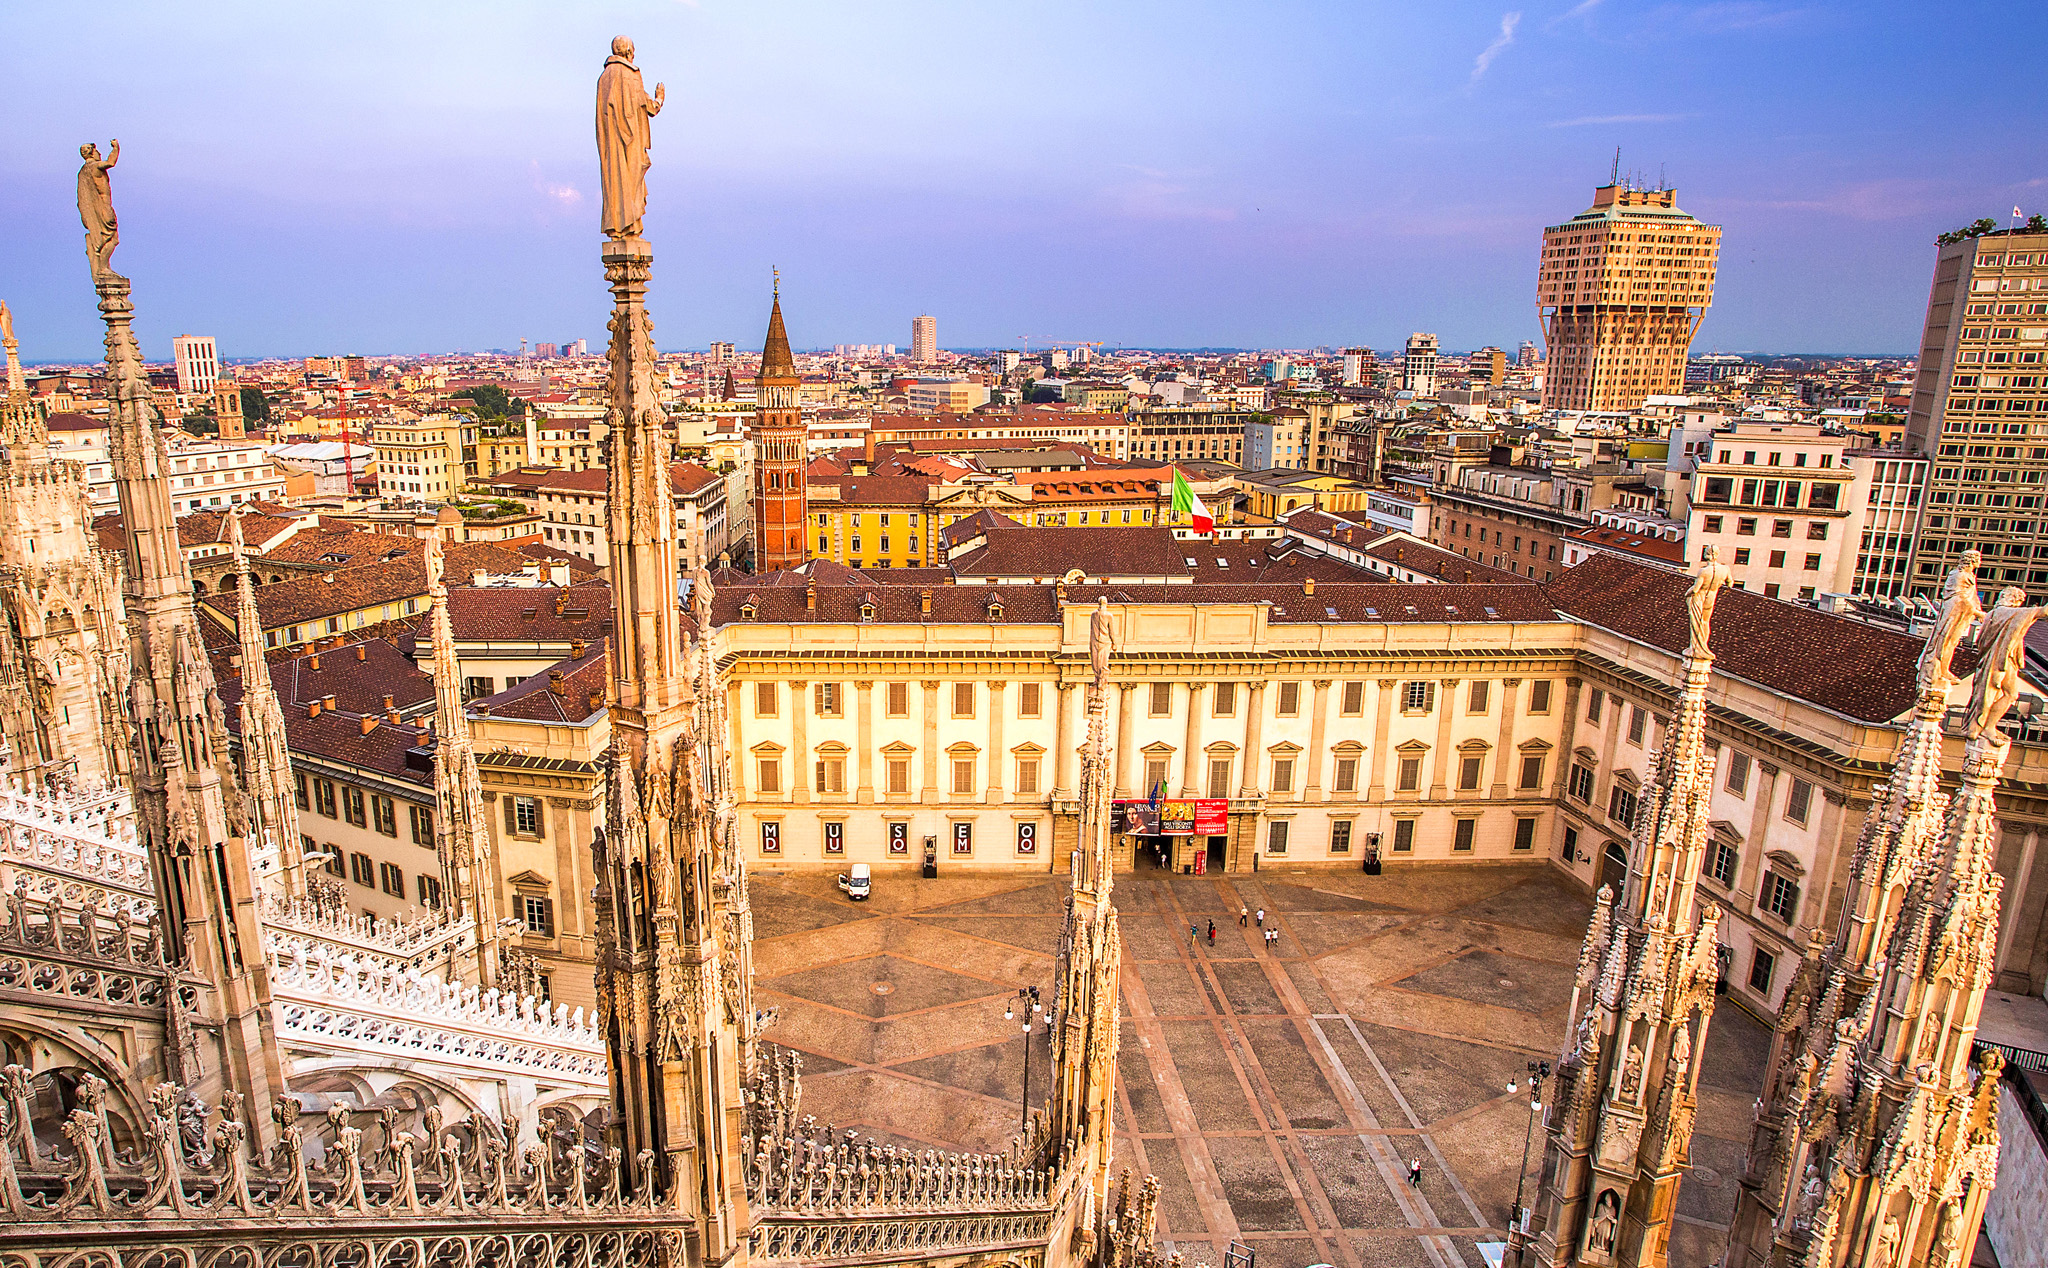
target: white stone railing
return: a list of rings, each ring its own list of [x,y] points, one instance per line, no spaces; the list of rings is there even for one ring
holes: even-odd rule
[[[53,796],[18,790],[0,790],[0,892],[11,893],[24,886],[27,893],[75,909],[94,899],[105,914],[145,922],[156,912],[154,889],[145,852],[137,842],[126,794],[80,794]]]
[[[445,909],[424,911],[407,918],[378,918],[266,891],[261,895],[261,916],[267,929],[297,936],[286,940],[329,945],[331,954],[350,954],[361,960],[373,959],[395,963],[403,967],[425,968],[476,946],[475,918]],[[280,948],[279,954],[289,954],[288,948]]]
[[[606,1050],[595,1015],[508,992],[447,983],[412,968],[399,967],[384,958],[337,954],[323,942],[272,937],[270,958],[274,1016],[281,1036],[296,1046],[353,1054],[393,1054],[496,1074],[518,1072],[601,1091],[607,1087]]]

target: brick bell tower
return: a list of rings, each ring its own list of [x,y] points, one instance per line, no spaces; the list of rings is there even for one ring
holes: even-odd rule
[[[806,562],[807,483],[806,429],[799,406],[800,382],[796,374],[780,306],[778,277],[757,383],[757,410],[753,426],[755,472],[753,499],[755,571],[764,573],[797,568]]]

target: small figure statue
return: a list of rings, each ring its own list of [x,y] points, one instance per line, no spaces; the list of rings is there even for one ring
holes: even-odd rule
[[[1106,597],[1099,597],[1097,606],[1090,619],[1089,648],[1095,686],[1099,689],[1107,689],[1110,656],[1113,649],[1112,620]]]
[[[1980,657],[1968,709],[1965,731],[1973,744],[1993,735],[2008,709],[2016,702],[2023,681],[2020,668],[2028,629],[2045,609],[2025,606],[2025,592],[2009,585],[2000,592],[1991,611],[1984,617],[1978,640]]]
[[[596,133],[600,162],[601,222],[604,235],[614,239],[640,236],[646,201],[646,173],[650,165],[651,119],[664,107],[665,85],[658,83],[653,97],[647,97],[639,69],[634,65],[635,45],[625,36],[616,37],[597,86]]]
[[[1709,543],[1703,549],[1701,562],[1687,597],[1690,632],[1688,654],[1708,657],[1711,619],[1717,600],[1718,591],[1733,583],[1732,570],[1721,562],[1718,545]]]
[[[83,162],[78,174],[77,187],[78,207],[86,233],[89,258],[94,278],[111,274],[111,256],[118,243],[118,223],[111,199],[110,170],[119,160],[120,144],[116,139],[111,142],[109,154],[103,158],[95,143],[88,143],[79,149]]]
[[[1618,1226],[1618,1199],[1612,1189],[1604,1191],[1596,1203],[1589,1236],[1589,1249],[1604,1255],[1611,1255],[1614,1248]]]
[[[1895,1264],[1901,1235],[1900,1224],[1895,1216],[1887,1216],[1878,1234],[1872,1257],[1868,1262],[1875,1268],[1891,1268]]]
[[[1950,679],[1948,668],[1953,655],[1969,628],[1985,611],[1979,599],[1976,569],[1981,559],[1980,551],[1970,550],[1964,553],[1958,566],[1950,570],[1944,585],[1944,597],[1940,613],[1920,656],[1916,671],[1916,687],[1920,694],[1945,686]]]
[[[425,543],[424,554],[427,594],[436,599],[446,598],[445,575],[445,562],[438,536],[428,538]]]
[[[1626,1054],[1621,1075],[1621,1091],[1624,1096],[1634,1098],[1641,1087],[1643,1059],[1641,1048],[1632,1044]]]

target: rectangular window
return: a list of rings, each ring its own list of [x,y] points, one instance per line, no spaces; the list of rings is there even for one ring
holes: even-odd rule
[[[356,852],[349,855],[351,878],[356,884],[368,887],[374,886],[374,862],[367,853]]]
[[[1403,792],[1419,791],[1420,777],[1420,757],[1402,757],[1399,761],[1396,790]]]
[[[1472,852],[1474,848],[1474,841],[1476,830],[1476,820],[1469,818],[1460,818],[1455,821],[1453,847],[1453,852]]]
[[[371,806],[374,830],[381,834],[395,838],[398,835],[394,800],[390,797],[382,795],[372,795]]]
[[[491,696],[494,692],[494,678],[474,676],[464,678],[464,700]]]
[[[1747,754],[1737,751],[1731,754],[1725,785],[1727,791],[1738,797],[1746,796],[1751,760]]]
[[[1473,681],[1470,685],[1468,699],[1468,714],[1486,714],[1489,705],[1490,681],[1481,679]]]
[[[1212,758],[1209,763],[1207,787],[1207,796],[1212,799],[1227,799],[1230,795],[1230,786],[1232,762],[1229,758]]]
[[[1551,707],[1552,681],[1547,679],[1538,679],[1530,682],[1530,695],[1528,713],[1536,715],[1548,714]]]
[[[1810,811],[1810,804],[1813,793],[1813,785],[1807,781],[1795,778],[1791,783],[1784,818],[1803,825],[1808,822]]]
[[[1036,795],[1039,791],[1039,760],[1035,758],[1019,758],[1017,762],[1016,792],[1022,795]]]
[[[901,718],[908,716],[908,682],[892,682],[887,684],[887,696],[886,711],[888,717]]]
[[[385,894],[401,898],[405,897],[404,873],[397,865],[387,862],[379,864],[380,886]]]
[[[1516,851],[1532,851],[1536,826],[1536,820],[1532,818],[1517,818],[1512,848]]]
[[[1822,555],[1818,553],[1807,553],[1805,557],[1803,570],[1819,572],[1821,566]]]
[[[319,814],[329,818],[338,818],[336,787],[332,780],[318,779],[314,781],[315,808]]]
[[[1521,790],[1532,791],[1540,789],[1542,782],[1544,759],[1541,755],[1524,755],[1521,765],[1521,775],[1519,786]]]
[[[442,905],[442,887],[439,879],[422,873],[416,877],[418,900],[423,907],[438,908]]]
[[[1037,718],[1041,716],[1041,684],[1034,682],[1020,683],[1018,701],[1018,714],[1020,718]]]
[[[822,794],[839,794],[844,792],[844,760],[839,758],[820,758],[815,763],[814,778],[815,792]]]
[[[887,761],[887,793],[901,795],[909,793],[909,763],[907,759],[893,758]]]
[[[1222,718],[1235,717],[1235,698],[1236,682],[1219,682],[1215,684],[1213,695],[1212,716]]]
[[[1271,789],[1275,793],[1291,792],[1294,761],[1289,758],[1276,758],[1273,763]]]
[[[1594,776],[1591,769],[1581,764],[1573,763],[1568,778],[1568,791],[1571,796],[1579,801],[1589,803],[1593,794]]]
[[[1394,820],[1392,852],[1401,853],[1413,852],[1416,820],[1407,818]]]
[[[1346,681],[1343,686],[1340,713],[1345,716],[1362,716],[1364,681]]]
[[[1147,759],[1145,766],[1145,786],[1139,791],[1147,796],[1164,787],[1168,778],[1168,761],[1162,758]]]
[[[541,836],[540,799],[531,797],[514,797],[510,799],[512,815],[510,825],[515,833],[527,836]]]
[[[1280,682],[1276,706],[1276,715],[1282,717],[1293,717],[1299,714],[1300,685],[1297,681]]]
[[[1285,854],[1287,850],[1289,821],[1283,820],[1273,820],[1269,825],[1268,853],[1274,855]]]
[[[1464,756],[1460,761],[1458,788],[1462,791],[1476,791],[1479,787],[1481,775],[1482,759],[1478,756]]]
[[[1759,994],[1768,995],[1771,987],[1775,964],[1775,957],[1765,949],[1758,947],[1754,951],[1748,981],[1750,988]]]
[[[362,789],[352,786],[342,786],[343,820],[355,826],[362,827],[368,826],[365,804],[365,797]]]
[[[1167,682],[1153,682],[1150,687],[1148,714],[1155,717],[1170,716],[1172,709],[1172,684]]]
[[[1630,716],[1627,735],[1630,743],[1640,747],[1643,744],[1647,714],[1640,706],[1631,706]]]
[[[1723,530],[1723,517],[1718,515],[1704,517],[1703,524],[1703,532],[1711,534],[1720,534]]]
[[[409,805],[408,812],[412,840],[416,845],[431,846],[434,842],[432,812],[430,808],[417,805]]]
[[[545,896],[528,894],[520,896],[520,917],[526,933],[542,936],[553,936],[554,928],[551,899]]]
[[[781,792],[780,782],[779,759],[773,758],[761,758],[758,763],[758,772],[757,785],[760,792],[766,794],[777,794]]]
[[[1605,693],[1600,689],[1595,688],[1589,692],[1586,719],[1589,723],[1598,724],[1601,720]]]
[[[301,772],[294,772],[294,801],[297,809],[304,811],[310,808],[307,776]]]
[[[1411,681],[1402,685],[1402,707],[1405,712],[1429,712],[1433,707],[1435,683],[1427,681]]]
[[[1336,792],[1357,792],[1358,758],[1350,756],[1341,756],[1336,759],[1333,788]]]
[[[841,717],[841,704],[840,683],[819,683],[814,685],[814,715],[821,717]]]
[[[1351,820],[1339,820],[1332,822],[1329,852],[1333,854],[1344,854],[1350,852],[1354,826]]]
[[[1774,872],[1766,875],[1762,893],[1762,905],[1765,910],[1788,924],[1793,923],[1797,913],[1800,891],[1798,883],[1790,878]]]
[[[976,705],[975,684],[966,682],[953,684],[952,707],[952,717],[970,719],[975,717]]]
[[[1611,792],[1609,811],[1610,817],[1631,828],[1634,824],[1638,810],[1638,797],[1634,791],[1617,785]]]
[[[1751,559],[1751,551],[1747,548],[1738,548],[1734,553],[1734,564],[1738,566],[1744,566],[1749,564]]]
[[[757,717],[770,718],[778,716],[779,702],[777,683],[772,682],[757,682],[755,686],[756,708]]]
[[[954,759],[952,766],[952,793],[957,796],[974,794],[976,781],[976,761],[972,758]]]
[[[1577,849],[1578,834],[1576,828],[1566,827],[1563,833],[1561,856],[1568,863],[1578,861]]]
[[[1734,887],[1739,858],[1738,850],[1725,841],[1716,838],[1709,845],[1705,866],[1706,874],[1723,886],[1730,888]]]

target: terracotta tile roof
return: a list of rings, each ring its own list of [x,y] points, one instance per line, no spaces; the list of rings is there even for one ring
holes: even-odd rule
[[[469,708],[474,715],[548,722],[581,723],[604,710],[609,641],[597,644],[580,658],[566,659],[500,693],[470,702]]]
[[[424,548],[423,539],[322,524],[303,529],[261,557],[268,561],[337,567],[358,567],[404,558],[421,558]]]
[[[944,527],[941,531],[941,539],[948,548],[990,530],[1024,528],[1022,522],[985,507]]]
[[[1186,575],[1185,554],[1169,528],[1041,527],[991,530],[987,544],[951,561],[956,575],[963,579],[988,576],[1058,578],[1077,568],[1090,576],[1147,576],[1174,577]]]
[[[1535,584],[1532,580],[1417,540],[1389,534],[1365,548],[1366,555],[1391,567],[1406,569],[1449,582],[1491,584]]]
[[[508,473],[519,478],[515,481],[503,476],[495,478],[493,483],[512,484],[541,493],[569,493],[590,496],[609,497],[609,473],[607,468],[594,466],[577,471],[550,469],[532,476],[525,472]],[[718,481],[719,477],[699,464],[692,462],[671,462],[670,469],[672,492],[677,495],[688,496]]]
[[[366,734],[362,732],[360,719],[347,714],[322,712],[317,718],[307,716],[306,710],[288,710],[284,716],[289,749],[370,770],[429,788],[434,784],[431,761],[409,761],[409,750],[431,747],[431,739],[423,739],[418,724],[380,722]]]
[[[1714,613],[1711,646],[1718,670],[1865,722],[1891,721],[1913,706],[1916,662],[1924,641],[1858,621],[1732,588],[1719,594]],[[1676,655],[1682,653],[1690,632],[1685,598],[1692,582],[1682,574],[1608,554],[1596,554],[1542,588],[1559,610],[1620,635]],[[1965,672],[1973,660],[1967,651],[1957,654],[1956,671]]]
[[[933,481],[923,476],[878,476],[843,476],[821,482],[836,485],[838,492],[837,504],[851,506],[919,507],[923,505],[932,493]],[[831,498],[814,498],[814,508],[828,508],[835,504]]]
[[[501,641],[583,641],[594,644],[609,636],[613,618],[612,592],[604,581],[587,581],[562,589],[551,587],[454,588],[449,591],[449,616],[456,639],[466,642]]]
[[[419,669],[410,657],[388,638],[349,641],[314,653],[297,654],[269,663],[272,685],[284,712],[305,711],[312,701],[333,695],[336,709],[355,714],[384,714],[387,694],[400,712],[409,713],[433,701],[434,685],[431,675]],[[239,675],[222,680],[218,689],[231,718],[235,717],[245,686]]]
[[[1614,550],[1682,566],[1686,563],[1684,543],[1651,535],[1632,532],[1612,527],[1598,526],[1567,534],[1568,539],[1580,541]]]
[[[1217,541],[1181,540],[1180,545],[1188,559],[1194,562],[1186,571],[1197,583],[1240,584],[1264,581],[1300,584],[1304,578],[1313,578],[1320,584],[1327,582],[1383,582],[1384,578],[1368,570],[1303,547],[1287,538],[1248,541],[1238,540]]]

